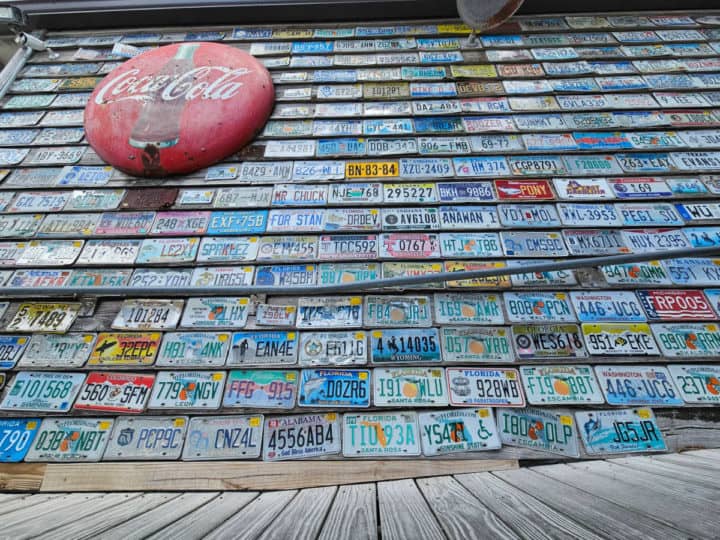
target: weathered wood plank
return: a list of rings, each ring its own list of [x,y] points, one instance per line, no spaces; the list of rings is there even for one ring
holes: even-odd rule
[[[205,536],[203,540],[223,540],[229,538],[236,540],[246,539],[248,540],[257,538],[287,505],[298,492],[294,491],[279,491],[262,493],[238,512]]]
[[[0,490],[7,491],[39,491],[46,468],[46,465],[41,463],[13,463],[0,466]]]
[[[663,462],[670,462],[698,469],[712,470],[716,470],[720,469],[720,463],[716,460],[697,455],[679,454],[669,454],[663,455],[653,456],[653,459]]]
[[[516,533],[525,538],[542,539],[579,538],[600,540],[601,537],[535,498],[519,490],[489,473],[460,475],[455,478],[488,508],[503,519]]]
[[[428,540],[444,540],[445,536],[418,488],[412,480],[391,481],[378,483],[378,498],[381,535],[384,540],[399,540],[421,538]]]
[[[707,512],[703,517],[703,508],[694,503],[677,498],[658,495],[654,496],[645,489],[618,479],[613,480],[598,474],[578,470],[563,464],[534,467],[533,470],[539,473],[576,487],[593,495],[608,500],[626,508],[629,512],[633,511],[645,514],[665,524],[698,536],[704,538],[714,526],[710,524],[715,516]]]
[[[670,479],[635,469],[630,469],[605,461],[571,463],[569,466],[583,472],[590,472],[601,475],[614,480],[618,479],[623,482],[644,488],[649,493],[655,493],[673,497],[678,497],[690,502],[694,501],[698,504],[720,509],[719,494],[717,490],[685,482],[679,479]]]
[[[501,539],[512,539],[519,538],[516,533],[503,522],[501,516],[496,515],[486,507],[451,476],[422,479],[418,479],[417,484],[448,538],[462,540],[479,536]]]
[[[129,520],[116,524],[110,529],[103,532],[99,536],[104,540],[140,540],[158,531],[215,498],[219,494],[210,492],[211,493],[184,493],[153,508],[139,513]]]
[[[377,538],[377,516],[376,497],[377,493],[375,484],[360,484],[339,487],[332,506],[325,519],[322,531],[319,536],[319,540],[373,540]]]
[[[154,491],[191,490],[195,491],[242,490],[270,490],[318,487],[399,479],[517,468],[517,460],[421,460],[372,461],[305,461],[300,465],[296,462],[178,462],[172,463],[150,462],[122,463],[48,464],[40,491]]]
[[[295,539],[316,538],[321,528],[328,510],[335,496],[336,487],[324,487],[301,490],[258,538],[268,540],[280,538],[287,540]]]
[[[636,470],[639,470],[664,477],[681,480],[690,483],[696,483],[710,488],[720,489],[720,475],[710,475],[701,469],[693,468],[680,465],[667,461],[661,462],[648,458],[618,458],[620,459],[611,460],[610,463]]]
[[[257,492],[246,492],[242,493],[226,493],[222,494],[171,524],[157,531],[147,539],[160,540],[176,540],[180,538],[200,538],[216,528],[231,516],[239,511],[257,496]]]
[[[720,461],[720,449],[710,449],[687,451],[682,455],[689,455],[703,457],[708,458],[712,460]]]
[[[83,518],[95,512],[101,512],[139,496],[139,494],[132,495],[124,494],[71,494],[62,496],[28,508],[20,510],[3,517],[2,534],[9,538],[19,539],[32,537],[45,533],[49,529],[61,527],[66,524]]]
[[[514,471],[502,471],[492,474],[534,497],[577,522],[585,525],[598,533],[611,538],[651,538],[657,536],[670,539],[679,538],[686,538],[687,534],[641,514],[628,512],[627,508],[589,494],[573,486],[567,485],[549,477],[540,475],[530,468]]]
[[[37,505],[56,498],[65,496],[67,494],[33,494],[35,495],[19,496],[11,501],[3,501],[0,504],[0,516],[14,512],[21,509],[25,509],[31,506]]]
[[[34,538],[47,540],[61,538],[71,538],[75,540],[94,538],[102,532],[147,510],[151,510],[159,505],[177,498],[179,494],[159,493],[149,493],[147,494],[109,494],[107,504],[101,505],[87,504],[87,513],[83,507],[81,512],[69,514],[70,521],[64,525],[45,532]]]

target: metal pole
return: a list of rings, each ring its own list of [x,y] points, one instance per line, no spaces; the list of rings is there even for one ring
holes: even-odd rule
[[[4,96],[16,78],[18,74],[32,54],[33,50],[26,45],[22,45],[14,54],[0,73],[0,99]]]

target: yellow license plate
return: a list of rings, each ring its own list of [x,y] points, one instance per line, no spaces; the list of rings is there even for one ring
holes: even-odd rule
[[[346,178],[371,178],[394,177],[399,176],[399,163],[396,161],[389,161],[385,162],[358,162],[346,164]]]
[[[153,364],[159,348],[162,334],[158,332],[149,333],[100,333],[87,365],[115,365],[138,366],[148,366]]]
[[[453,288],[463,288],[467,287],[482,288],[510,288],[510,280],[509,276],[496,276],[498,277],[477,278],[447,281],[447,286]],[[506,266],[504,262],[484,263],[478,263],[458,261],[447,261],[445,264],[445,271],[450,272],[481,270],[489,270],[505,268]]]
[[[11,320],[6,329],[9,331],[28,332],[43,332],[62,333],[67,332],[77,317],[81,306],[81,303],[25,303],[20,305],[16,313]]]
[[[456,78],[494,78],[498,76],[494,66],[489,64],[480,64],[478,65],[451,65],[451,74]]]

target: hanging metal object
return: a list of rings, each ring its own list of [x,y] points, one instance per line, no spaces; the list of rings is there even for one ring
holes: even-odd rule
[[[478,45],[476,34],[500,25],[513,15],[522,4],[524,0],[457,0],[457,6],[458,12],[463,22],[469,26],[472,30],[467,43],[470,47]]]

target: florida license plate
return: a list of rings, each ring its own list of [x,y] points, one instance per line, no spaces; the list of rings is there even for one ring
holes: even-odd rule
[[[263,415],[237,416],[205,416],[193,417],[188,425],[182,457],[183,460],[253,459],[259,457],[261,452],[263,425]]]
[[[668,366],[669,371],[684,401],[691,404],[716,404],[720,403],[720,366],[714,365],[697,365],[677,364]]]
[[[456,406],[524,406],[525,400],[522,390],[518,372],[514,369],[486,368],[446,368],[446,374],[450,405]]]
[[[224,371],[167,371],[158,373],[149,403],[147,408],[154,409],[218,409],[222,399],[226,375]]]
[[[41,418],[19,419],[8,419],[0,419],[0,462],[18,462],[22,461],[29,450],[32,444],[40,426]]]
[[[298,405],[308,407],[348,407],[359,408],[370,407],[370,370],[314,369],[303,369],[301,375]]]
[[[520,371],[528,403],[532,405],[604,403],[603,397],[591,366],[581,365],[550,365],[548,366],[521,366]]]
[[[575,413],[585,449],[588,454],[611,454],[635,452],[650,452],[665,451],[666,447],[662,434],[651,409],[645,408],[629,409],[594,411],[579,411]]]
[[[694,358],[717,358],[720,354],[720,330],[717,323],[657,323],[651,325],[652,332],[663,355],[667,357]]]
[[[232,366],[267,366],[292,365],[297,363],[298,347],[297,332],[275,331],[245,331],[233,333],[232,345],[227,365]]]
[[[94,347],[87,365],[94,366],[147,366],[152,365],[159,349],[162,335],[161,333],[99,333]]]
[[[49,462],[96,462],[100,460],[106,448],[114,421],[112,418],[45,418],[42,423],[29,451],[25,457],[25,461],[32,462],[44,461]]]
[[[424,456],[434,456],[452,453],[500,449],[501,443],[492,410],[488,408],[453,410],[421,413],[418,415],[420,426],[422,449]]]
[[[223,403],[223,407],[244,408],[272,408],[291,409],[295,406],[298,382],[298,372],[281,370],[234,370],[229,372],[226,387]]]
[[[164,334],[162,345],[158,354],[156,363],[157,367],[176,367],[180,368],[195,367],[213,367],[225,365],[231,338],[231,334],[222,332],[182,332],[172,333],[168,332]]]
[[[419,456],[421,452],[421,446],[417,413],[408,411],[400,413],[356,414],[344,414],[343,419],[343,456],[348,457],[360,457]]]
[[[304,332],[300,334],[299,354],[299,365],[304,366],[335,365],[343,366],[354,365],[363,365],[367,363],[367,336],[365,331],[356,331],[318,332]]]
[[[144,411],[147,402],[155,380],[155,375],[142,375],[119,373],[109,373],[91,372],[88,376],[79,394],[74,407],[77,410],[83,410],[128,413],[140,413]]]
[[[440,406],[448,404],[448,394],[443,370],[436,368],[414,368],[374,368],[373,373],[373,387],[374,391],[373,402],[376,406]]]
[[[175,417],[169,416],[163,417],[141,416],[143,417],[125,418],[121,417],[117,419],[103,458],[104,461],[137,460],[176,460],[180,458],[187,427],[188,418],[184,416]]]
[[[667,368],[658,366],[613,366],[606,365],[595,367],[597,377],[608,404],[615,405],[682,406],[684,403],[674,385]]]
[[[573,418],[570,414],[557,413],[551,410],[534,408],[527,408],[523,409],[498,409],[497,414],[497,422],[502,444],[557,454],[569,457],[579,457],[578,441]]]

